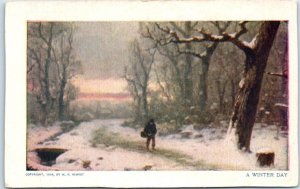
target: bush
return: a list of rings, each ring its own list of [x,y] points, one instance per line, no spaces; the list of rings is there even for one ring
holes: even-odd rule
[[[71,130],[76,126],[78,126],[72,121],[62,121],[60,124],[60,126],[62,130],[62,132],[67,132]]]

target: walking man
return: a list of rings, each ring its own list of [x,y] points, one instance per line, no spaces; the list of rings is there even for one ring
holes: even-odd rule
[[[154,121],[154,119],[150,119],[148,123],[146,125],[144,129],[144,133],[145,133],[147,137],[146,137],[147,139],[146,144],[147,150],[149,150],[149,146],[152,139],[152,149],[155,150],[155,136],[157,132],[156,125]]]

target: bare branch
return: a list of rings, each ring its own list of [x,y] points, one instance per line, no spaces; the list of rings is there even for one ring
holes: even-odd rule
[[[42,24],[43,23],[39,22],[38,29],[38,33],[40,38],[47,44],[48,44],[48,42],[44,35],[43,36],[42,28]]]
[[[151,40],[154,41],[156,46],[158,45],[161,46],[165,46],[171,43],[172,42],[165,40],[167,39],[161,39],[154,36],[152,34],[150,31],[149,27],[147,25],[146,30],[147,33],[145,34],[146,33],[141,33],[141,34],[143,37]],[[161,27],[156,23],[155,24],[157,28],[157,26]]]
[[[286,70],[284,71],[282,72],[284,73],[279,73],[267,72],[267,74],[274,76],[282,77],[286,79],[288,78],[287,70]]]
[[[53,30],[54,24],[52,23],[50,23],[49,35],[49,39],[47,40],[43,33],[42,25],[41,21],[38,26],[38,33],[40,38],[49,46],[51,46],[52,39],[53,35]]]
[[[134,75],[135,79],[139,82],[134,82],[138,84],[136,85],[139,85],[142,89],[143,87],[143,85],[139,74],[138,73],[137,67],[134,63],[133,68]]]
[[[69,34],[68,39],[69,50],[67,54],[67,65],[66,65],[68,68],[71,63],[70,58],[71,58],[71,54],[73,47],[73,30],[72,28]]]
[[[162,85],[160,80],[156,69],[154,69],[154,71],[156,76],[157,82],[159,86],[160,87],[162,92],[164,95],[168,100],[169,102],[171,97],[170,94],[167,93],[165,87]]]
[[[36,64],[32,64],[27,70],[27,74],[31,72],[33,69],[35,65]]]
[[[220,25],[218,21],[213,21],[209,22],[212,23],[216,28],[220,28]]]
[[[127,67],[125,67],[124,71],[124,75],[123,77],[127,82],[129,86],[133,87],[133,91],[130,91],[130,92],[134,97],[135,98],[139,98],[138,94],[139,94],[136,82],[132,79],[129,78],[127,74]]]
[[[175,29],[181,33],[181,35],[186,35],[186,32],[181,28],[177,25],[176,26],[175,22],[170,22],[170,23],[174,28]]]
[[[212,21],[209,23],[212,23],[217,29],[219,33],[220,34],[221,34],[228,28],[231,23],[230,21],[225,22],[223,26],[221,25],[219,21]]]
[[[198,24],[198,22],[194,22],[194,25],[193,23],[191,27],[193,28],[197,26]]]
[[[28,54],[29,58],[33,59],[34,60],[40,65],[41,63],[41,55],[39,51],[39,55],[34,49],[28,47]]]
[[[60,71],[60,65],[59,65],[55,50],[52,48],[52,52],[54,60],[54,62],[57,68],[57,75],[60,80],[61,80]]]
[[[234,44],[242,50],[245,51],[253,51],[248,42],[243,41],[239,39],[238,38],[242,35],[248,31],[245,25],[246,25],[247,21],[244,21],[239,23],[240,28],[241,28],[238,32],[231,34],[225,33],[227,32],[221,32],[223,33],[219,35],[215,35],[204,29],[203,28],[196,31],[201,35],[198,36],[186,37],[179,37],[177,33],[171,30],[167,27],[162,27],[156,23],[157,28],[165,33],[170,35],[167,40],[166,44],[173,42],[174,43],[184,43],[201,42],[205,42],[209,41],[214,42],[230,42]],[[220,30],[221,31],[225,29],[230,25],[228,24],[227,23],[224,27],[220,27],[219,23],[214,23]]]
[[[237,31],[235,38],[239,38],[239,37],[249,31],[248,30],[246,27],[247,22],[248,23],[247,21],[241,21],[239,24],[239,25],[241,29],[238,33]]]

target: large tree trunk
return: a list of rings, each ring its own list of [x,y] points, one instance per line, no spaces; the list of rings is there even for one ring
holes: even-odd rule
[[[193,62],[191,55],[187,54],[185,55],[184,78],[184,102],[185,106],[190,106],[193,94],[193,90],[192,73],[192,60]],[[191,35],[192,29],[191,22],[185,22],[185,25],[186,37]],[[192,45],[189,43],[187,44],[185,44],[185,48],[189,51],[193,50],[192,49]]]
[[[40,37],[43,39],[47,46],[47,53],[45,62],[44,67],[44,76],[42,81],[43,83],[43,91],[45,98],[46,101],[44,102],[43,103],[41,108],[43,112],[42,113],[44,114],[42,122],[44,123],[42,124],[48,124],[47,122],[48,120],[47,119],[52,108],[53,102],[50,91],[49,78],[49,70],[51,62],[52,47],[53,33],[53,24],[50,25],[48,36],[49,35],[48,39],[46,39],[44,38],[42,33],[41,28],[42,25],[39,26]]]
[[[255,44],[253,51],[245,51],[246,59],[243,79],[241,80],[240,85],[240,89],[236,101],[235,105],[234,112],[231,119],[232,124],[236,123],[236,133],[238,137],[238,148],[250,152],[250,143],[253,126],[254,125],[257,108],[263,76],[266,67],[269,54],[271,48],[279,26],[280,22],[276,21],[277,22],[264,22],[261,27],[256,39],[254,40]]]
[[[206,110],[207,94],[207,80],[209,68],[210,61],[213,54],[218,45],[218,43],[212,43],[206,50],[206,55],[202,57],[201,71],[199,79],[200,79],[199,84],[199,103],[200,111],[204,111]]]

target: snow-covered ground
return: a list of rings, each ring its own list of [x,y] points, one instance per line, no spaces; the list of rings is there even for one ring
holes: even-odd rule
[[[28,143],[31,149],[40,147],[69,149],[68,151],[60,155],[56,160],[56,164],[52,165],[51,169],[64,170],[143,170],[146,166],[151,167],[151,170],[192,170],[196,168],[181,164],[169,158],[163,157],[151,152],[143,152],[136,150],[128,150],[115,146],[101,145],[93,146],[91,141],[94,136],[95,132],[101,128],[105,128],[105,130],[109,135],[114,133],[123,138],[129,141],[134,141],[144,146],[146,140],[139,136],[141,130],[136,130],[128,127],[120,126],[125,120],[93,120],[95,121],[81,123],[79,126],[72,130],[59,136],[56,140],[51,141],[41,142],[59,130],[56,126],[46,129],[28,128]],[[208,128],[200,130],[195,130],[192,125],[186,126],[180,133],[164,136],[156,136],[157,149],[165,149],[178,152],[192,158],[192,161],[200,161],[207,165],[215,167],[219,170],[261,170],[265,169],[278,170],[283,170],[287,169],[287,137],[283,135],[279,135],[279,139],[275,139],[276,133],[276,126],[263,127],[259,124],[256,124],[253,131],[251,143],[251,149],[253,153],[249,154],[241,152],[237,150],[234,142],[234,136],[226,136],[226,128]],[[262,168],[256,165],[256,161],[255,152],[263,148],[267,148],[275,152],[275,166]],[[27,156],[33,156],[32,152]],[[159,131],[160,125],[157,126]]]

